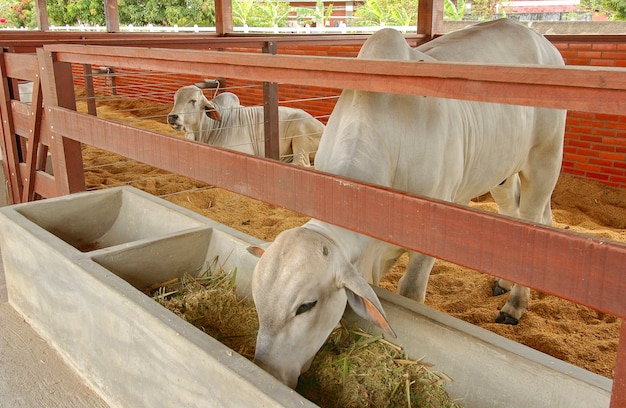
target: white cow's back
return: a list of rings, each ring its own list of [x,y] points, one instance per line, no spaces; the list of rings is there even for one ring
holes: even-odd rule
[[[500,19],[478,25],[473,25],[438,38],[414,49],[428,55],[436,60],[443,61],[475,62],[482,63],[508,63],[554,65],[564,65],[562,57],[556,48],[541,35],[521,24],[509,19]],[[492,36],[497,31],[498,39]]]
[[[485,193],[523,167],[529,151],[541,137],[544,145],[546,136],[552,139],[555,150],[562,144],[558,128],[562,122],[564,111],[407,95],[399,95],[345,90],[331,115],[318,151],[316,169],[402,190],[464,204],[474,197]],[[469,28],[441,37],[415,49],[410,48],[400,33],[390,29],[380,31],[364,44],[358,57],[374,59],[473,61],[500,63],[529,63],[562,65],[563,61],[556,49],[539,35],[529,37],[528,29],[518,23],[504,19],[488,23],[499,28],[495,31]],[[520,50],[530,49],[526,55],[520,56]]]

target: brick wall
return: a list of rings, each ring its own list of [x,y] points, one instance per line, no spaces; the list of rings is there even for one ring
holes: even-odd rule
[[[618,115],[608,115],[584,112],[568,112],[565,137],[563,165],[564,172],[595,180],[608,185],[626,188],[626,116]],[[607,66],[626,67],[626,36],[579,36],[577,37],[549,37],[560,51],[568,65]],[[172,104],[174,91],[179,87],[203,80],[203,78],[187,75],[177,75],[153,73],[142,75],[135,72],[127,74],[120,71],[116,80],[119,94],[145,98],[161,103]],[[279,84],[279,100],[282,105],[300,107],[325,123],[341,90],[307,86]],[[325,46],[280,47],[278,52],[284,54],[355,57],[359,47],[343,46],[331,47]],[[230,78],[226,78],[227,89],[238,95],[243,105],[262,105],[262,84]],[[259,50],[237,49],[236,51],[256,52]],[[82,68],[78,66],[78,71],[82,72]],[[98,76],[97,81],[103,80]]]
[[[599,181],[605,184],[626,188],[626,116],[570,111],[567,118],[563,164],[563,171]],[[567,65],[575,65],[613,67],[626,67],[626,38],[613,36],[605,37],[589,37],[564,41],[554,38],[553,42],[562,54]]]

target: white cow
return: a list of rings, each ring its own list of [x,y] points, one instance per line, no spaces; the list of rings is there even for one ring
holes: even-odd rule
[[[428,97],[344,90],[329,120],[316,157],[316,169],[362,181],[465,205],[473,198],[491,190],[502,213],[549,225],[551,221],[550,198],[560,171],[565,118],[566,111]],[[404,251],[398,247],[313,219],[301,227],[285,231],[264,251],[259,248],[249,248],[261,256],[253,274],[252,291],[260,322],[255,357],[257,364],[291,387],[296,385],[299,375],[308,368],[314,356],[340,319],[347,301],[355,311],[393,334],[377,298],[367,283],[376,284]],[[464,61],[471,62],[564,65],[560,54],[544,37],[514,21],[503,19],[480,24],[441,37],[414,49],[410,48],[401,34],[391,29],[384,29],[371,36],[362,47],[358,58],[422,61]],[[407,270],[399,283],[399,293],[420,302],[424,300],[428,278],[435,259],[410,251]],[[515,325],[528,305],[529,289],[514,284],[509,299],[495,320]]]
[[[192,85],[180,88],[175,94],[173,110],[168,114],[168,122],[176,130],[184,129],[188,140],[197,141],[263,157],[265,153],[264,130],[264,112],[262,106],[245,107],[240,104],[237,96],[229,92],[222,93],[209,101],[198,87]],[[281,159],[307,168],[314,159],[324,127],[322,123],[303,110],[280,106],[279,111],[279,152]]]

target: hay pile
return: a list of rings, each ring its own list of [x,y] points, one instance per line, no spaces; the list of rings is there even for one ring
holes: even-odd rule
[[[166,308],[222,343],[250,360],[254,357],[255,344],[258,327],[256,311],[251,301],[238,299],[234,291],[234,275],[206,273],[199,277],[194,277],[187,275],[172,281],[166,282],[150,294],[153,298]]]
[[[450,400],[443,388],[449,377],[442,373],[437,374],[430,370],[428,364],[407,359],[400,348],[386,341],[380,336],[372,336],[358,329],[341,326],[334,330],[314,360],[310,369],[302,375],[296,391],[306,398],[323,407],[460,407],[458,403]],[[234,291],[234,273],[213,273],[209,270],[200,277],[186,275],[181,278],[154,286],[146,293],[171,311],[250,360],[253,360],[258,323],[257,316],[252,300],[239,300]]]
[[[444,389],[445,383],[452,380],[443,373],[436,373],[430,370],[430,364],[408,359],[399,347],[384,340],[380,335],[372,336],[356,328],[349,328],[342,325],[334,330],[325,344],[315,358],[310,369],[301,376],[296,391],[322,407],[344,407],[348,408],[375,407],[461,407],[459,403],[450,399]]]

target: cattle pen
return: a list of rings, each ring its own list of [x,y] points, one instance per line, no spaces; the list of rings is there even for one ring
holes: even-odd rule
[[[94,70],[106,80],[99,67],[113,67],[117,70],[161,72],[198,78],[232,78],[244,81],[262,81],[268,107],[277,102],[278,89],[285,84],[304,87],[314,84],[326,95],[345,88],[557,108],[617,116],[626,112],[626,70],[619,68],[569,66],[558,68],[440,63],[415,63],[355,60],[351,58],[302,55],[271,54],[275,46],[288,46],[293,39],[205,38],[177,38],[171,41],[153,36],[130,37],[123,47],[108,45],[117,39],[103,37],[89,41],[68,38],[67,43],[8,38],[2,58],[3,163],[13,204],[84,191],[85,183],[80,144],[94,146],[183,176],[311,216],[386,241],[491,274],[496,275],[624,319],[626,314],[624,266],[626,262],[626,247],[619,243],[586,237],[475,211],[470,209],[402,193],[276,162],[199,144],[77,111],[74,85],[83,79],[88,103],[94,102],[92,76]],[[611,402],[612,407],[626,406],[626,325],[622,324]],[[364,37],[328,38],[311,37],[297,40],[331,47],[358,46]],[[18,102],[16,87],[18,81],[34,82],[32,104]],[[270,52],[215,51],[249,47]],[[49,152],[54,174],[44,171]],[[420,230],[431,231],[427,236],[413,233]],[[481,236],[481,241],[468,240],[467,236]],[[422,40],[416,35],[407,37],[414,42]]]

